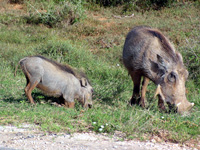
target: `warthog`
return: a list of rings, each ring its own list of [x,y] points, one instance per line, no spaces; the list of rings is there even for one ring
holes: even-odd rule
[[[180,53],[176,51],[174,47],[166,37],[159,31],[150,27],[144,26],[139,26],[132,29],[128,34],[126,38],[123,50],[123,60],[124,64],[132,78],[134,84],[133,93],[132,97],[130,101],[131,105],[134,104],[138,104],[145,108],[145,97],[147,86],[150,80],[154,82],[157,86],[155,97],[158,95],[158,106],[161,110],[165,110],[164,102],[166,102],[170,109],[174,106],[176,106],[176,110],[180,113],[187,111],[193,107],[194,103],[190,103],[187,99],[185,93],[185,82],[188,76],[188,72],[184,66],[182,57]],[[140,96],[140,87],[141,77],[143,77],[143,81],[141,91],[141,99]]]
[[[67,65],[62,65],[54,61],[48,59],[42,56],[33,56],[29,57],[26,57],[20,60],[19,63],[25,75],[27,82],[25,89],[25,93],[31,103],[33,104],[35,103],[31,95],[32,90],[36,87],[41,90],[45,93],[51,96],[62,97],[64,101],[63,102],[66,107],[73,108],[75,103],[74,104],[74,99],[76,99],[81,103],[83,107],[91,107],[92,105],[92,95],[93,89],[85,75],[83,73],[79,73]]]

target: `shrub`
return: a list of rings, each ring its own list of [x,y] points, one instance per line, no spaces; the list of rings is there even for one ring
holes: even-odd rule
[[[100,5],[101,6],[114,6],[121,5],[125,3],[131,2],[131,0],[86,0],[89,1],[91,3],[95,3]]]
[[[183,57],[184,58],[185,58],[184,62],[186,63],[187,68],[189,72],[189,77],[195,82],[197,86],[200,86],[200,51],[199,53],[200,49],[197,45],[193,47],[190,46],[189,48],[189,46],[184,48]]]
[[[113,7],[121,5],[123,6],[123,10],[124,12],[129,11],[137,10],[138,11],[144,11],[152,9],[155,10],[159,10],[164,7],[170,7],[173,5],[171,4],[177,3],[194,2],[196,2],[198,6],[199,3],[198,0],[181,0],[183,1],[177,0],[144,0],[87,0],[87,2],[92,3],[99,4],[100,6],[109,7]]]
[[[174,4],[174,0],[140,0],[136,2],[136,5],[142,9],[144,10],[148,10],[152,9],[157,10],[161,9],[163,7],[169,7],[173,2]]]
[[[166,6],[168,6],[175,1],[171,0],[87,0],[91,3],[95,3],[100,5],[101,6],[113,6],[124,5],[124,3],[126,7],[129,6],[136,5],[141,8],[144,9],[149,9],[151,8],[156,9]]]
[[[69,1],[51,1],[46,7],[48,8],[42,8],[42,11],[40,7],[34,6],[29,2],[27,0],[27,5],[29,9],[29,15],[25,17],[25,21],[26,19],[27,23],[34,24],[42,24],[47,25],[50,27],[54,27],[61,23],[64,25],[70,25],[75,23],[76,22],[77,22],[84,17],[84,11],[81,0],[78,0],[73,2]]]
[[[16,4],[16,3],[20,4],[24,2],[24,0],[9,0],[10,3],[13,4],[11,3]]]

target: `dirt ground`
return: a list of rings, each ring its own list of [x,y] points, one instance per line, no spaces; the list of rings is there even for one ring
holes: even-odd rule
[[[195,148],[191,148],[184,145],[177,144],[173,143],[162,142],[158,143],[154,140],[148,141],[143,142],[135,140],[123,140],[117,135],[110,137],[107,135],[91,133],[79,133],[69,134],[65,133],[53,134],[48,133],[48,134],[38,130],[36,126],[24,124],[20,127],[10,126],[0,126],[0,150],[16,150],[20,149],[31,150],[57,150],[55,149],[64,150],[120,150],[192,150],[190,149],[198,150]]]

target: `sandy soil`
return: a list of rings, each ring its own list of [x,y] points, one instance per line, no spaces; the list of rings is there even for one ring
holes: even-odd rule
[[[33,150],[57,150],[55,149],[64,150],[120,150],[188,150],[193,149],[186,146],[172,143],[168,143],[164,142],[158,143],[155,140],[142,142],[135,140],[121,141],[119,136],[115,135],[111,137],[102,134],[88,133],[80,133],[68,134],[64,133],[54,134],[48,134],[38,130],[35,126],[25,124],[18,128],[14,126],[0,126],[0,150],[14,150],[18,149]]]

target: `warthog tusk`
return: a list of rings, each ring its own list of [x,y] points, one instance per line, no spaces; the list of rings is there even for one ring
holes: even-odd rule
[[[194,106],[194,103],[191,103],[192,107]]]
[[[154,95],[154,99],[157,95],[160,95],[163,101],[164,99],[165,101],[165,98],[161,90],[161,87],[159,83],[156,90],[156,91]]]
[[[181,102],[179,102],[176,106],[179,107],[177,106],[181,105]]]

